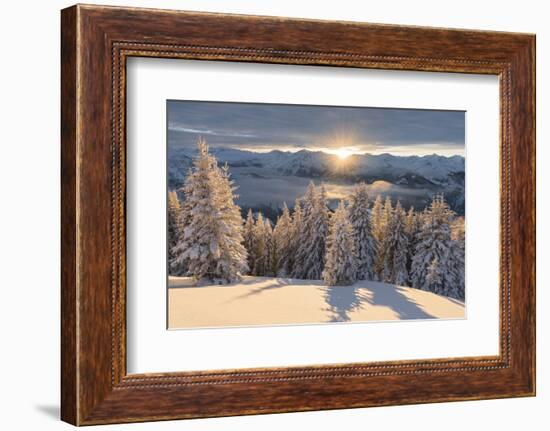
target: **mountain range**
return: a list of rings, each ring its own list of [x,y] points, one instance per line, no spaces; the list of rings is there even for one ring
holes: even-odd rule
[[[338,156],[320,151],[303,150],[296,152],[288,152],[276,150],[263,153],[230,148],[210,148],[211,152],[221,164],[227,163],[232,177],[238,187],[238,203],[241,207],[257,209],[278,208],[285,202],[291,207],[295,198],[304,195],[308,182],[325,183],[332,206],[337,200],[346,196],[357,182],[363,181],[367,183],[373,199],[377,194],[388,195],[395,201],[399,199],[405,207],[413,206],[419,211],[429,204],[433,195],[437,193],[443,193],[451,208],[460,215],[464,215],[465,205],[465,158],[460,156],[445,157],[437,154],[421,156],[397,156],[389,154],[354,154],[342,159]],[[168,187],[173,190],[181,187],[196,154],[196,148],[178,147],[168,147]]]

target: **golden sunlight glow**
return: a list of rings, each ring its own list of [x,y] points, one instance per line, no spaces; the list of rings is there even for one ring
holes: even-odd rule
[[[339,148],[341,149],[333,150],[335,155],[342,160],[347,158],[349,155],[353,154],[353,151],[351,149],[343,148]]]
[[[348,127],[342,126],[323,138],[319,142],[319,147],[322,147],[321,151],[337,156],[339,160],[344,161],[351,155],[360,154],[365,152],[365,144],[362,139],[352,127]]]
[[[326,153],[337,156],[340,161],[346,160],[350,156],[358,154],[364,154],[364,150],[357,146],[344,146],[340,147],[324,147],[319,149]]]

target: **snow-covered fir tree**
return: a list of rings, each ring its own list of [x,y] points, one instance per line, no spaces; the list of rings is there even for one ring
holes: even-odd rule
[[[412,264],[412,269],[410,277],[412,286],[446,296],[458,297],[456,289],[456,270],[453,266],[452,257],[452,243],[450,223],[454,215],[442,196],[435,196],[429,208],[423,215],[423,224],[418,235],[416,248]]]
[[[362,182],[355,187],[349,198],[349,219],[353,228],[353,234],[357,263],[357,278],[361,280],[371,280],[375,279],[375,261],[377,253],[376,245],[376,241],[373,236],[369,211],[369,203],[368,190],[366,184]]]
[[[219,174],[216,176],[218,185],[216,195],[218,199],[219,206],[219,211],[218,218],[219,222],[218,241],[220,252],[220,259],[217,263],[217,273],[223,274],[222,278],[228,281],[239,279],[244,274],[248,271],[247,260],[247,253],[243,243],[243,221],[240,207],[234,203],[238,196],[235,192],[237,188],[230,176],[228,164],[226,163],[222,168],[215,164],[215,169]]]
[[[182,234],[183,229],[181,216],[182,208],[176,192],[175,190],[169,190],[167,199],[168,215],[167,244],[168,262],[172,264],[176,255],[174,248],[177,244]]]
[[[421,217],[417,214],[412,206],[407,213],[405,225],[405,232],[407,236],[408,245],[407,254],[407,270],[410,275],[411,270],[412,260],[417,243],[417,238],[420,230],[421,224]]]
[[[377,195],[372,208],[371,213],[371,224],[372,228],[371,229],[373,237],[378,245],[382,242],[383,230],[383,206],[382,197],[379,195]]]
[[[199,153],[193,164],[193,168],[187,178],[183,187],[186,204],[189,209],[188,220],[183,229],[183,234],[174,249],[176,256],[172,264],[176,266],[184,262],[187,266],[188,274],[197,279],[218,279],[228,282],[238,280],[242,274],[248,271],[246,250],[242,244],[243,240],[243,222],[239,208],[234,202],[235,198],[234,189],[227,167],[221,169],[217,164],[216,158],[209,153],[205,139],[199,139],[198,144]]]
[[[275,265],[276,275],[284,278],[290,274],[291,266],[291,258],[293,234],[293,230],[292,221],[289,210],[285,202],[284,204],[282,214],[278,219],[275,227],[273,231],[273,238],[275,251],[274,252],[276,259]]]
[[[381,204],[381,199],[375,201],[375,205],[373,208],[373,215],[376,215],[377,224],[375,229],[376,235],[376,245],[377,253],[375,263],[375,269],[376,275],[379,280],[384,280],[384,273],[386,257],[386,252],[388,249],[388,239],[389,225],[393,216],[393,208],[391,198],[387,196],[382,207],[378,208]]]
[[[296,199],[295,204],[293,211],[292,218],[292,228],[296,235],[299,234],[300,231],[302,227],[303,214],[302,210],[302,206],[300,200]]]
[[[348,212],[343,201],[341,201],[333,216],[331,230],[327,243],[328,243],[325,261],[325,267],[322,273],[323,279],[328,285],[350,285],[356,280],[357,274],[357,261],[355,251],[353,228],[348,216]]]
[[[268,265],[267,257],[266,230],[264,218],[260,211],[257,216],[253,231],[253,247],[252,251],[254,263],[254,267],[250,270],[252,274],[258,276],[265,276]]]
[[[326,248],[326,241],[328,234],[330,219],[330,211],[327,204],[326,191],[323,185],[318,188],[311,182],[305,195],[303,201],[303,206],[302,225],[300,231],[298,249],[296,254],[295,263],[293,271],[293,277],[305,279],[320,279],[323,271]]]
[[[427,269],[426,276],[426,283],[430,286],[430,290],[434,292],[442,292],[444,289],[444,281],[445,275],[443,272],[445,265],[442,265],[439,260],[438,257],[434,257]]]
[[[314,183],[310,182],[306,191],[306,194],[299,200],[297,200],[297,204],[295,207],[295,217],[296,215],[296,211],[299,210],[300,224],[295,234],[296,240],[294,258],[294,263],[292,273],[293,278],[305,279],[306,277],[305,259],[307,258],[307,247],[304,243],[304,240],[310,236],[312,221],[312,213],[316,198],[316,189]]]
[[[383,220],[384,218],[384,208],[381,195],[377,195],[371,210],[371,230],[375,243],[376,254],[374,260],[374,269],[373,280],[379,280],[379,274],[383,266],[383,256],[381,248],[384,240],[385,228]]]
[[[254,227],[255,226],[253,214],[251,209],[249,209],[244,227],[243,234],[243,243],[247,251],[248,260],[247,261],[249,272],[253,271],[255,264],[254,257],[255,259],[254,248],[255,244]]]
[[[188,275],[188,264],[187,259],[182,256],[184,250],[179,246],[181,241],[183,240],[184,232],[184,228],[190,224],[191,220],[191,210],[189,202],[187,199],[181,201],[176,191],[176,197],[178,198],[180,206],[178,219],[179,225],[179,235],[176,242],[170,249],[170,253],[172,254],[172,258],[169,262],[169,275],[183,276]],[[184,193],[183,187],[182,189],[177,190]],[[190,169],[188,173],[190,175],[192,171]]]
[[[453,267],[454,285],[454,289],[453,296],[464,301],[465,297],[465,227],[464,218],[458,216],[453,222],[451,226],[452,249],[451,258],[451,262]]]
[[[386,282],[401,285],[406,285],[409,279],[407,267],[408,243],[408,238],[405,231],[406,221],[406,215],[399,201],[398,200],[394,211],[392,211],[391,218],[388,223],[386,238],[384,242],[384,266],[381,279]]]
[[[393,210],[392,202],[390,196],[387,196],[384,203],[384,207],[382,221],[382,228],[384,231],[384,235],[387,235],[389,227],[390,224],[393,217],[393,213],[394,209]]]
[[[292,214],[291,230],[288,257],[288,269],[287,276],[291,276],[294,272],[297,253],[299,248],[300,240],[300,235],[302,231],[302,223],[303,219],[302,206],[300,199],[296,199]]]
[[[273,236],[273,230],[271,221],[266,217],[264,220],[264,229],[265,247],[264,251],[265,261],[265,265],[264,276],[275,276],[277,271],[276,267],[277,263],[277,259],[276,250],[275,244]]]

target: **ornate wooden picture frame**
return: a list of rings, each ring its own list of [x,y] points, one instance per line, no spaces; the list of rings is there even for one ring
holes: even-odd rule
[[[535,35],[356,23],[78,5],[62,11],[61,45],[62,197],[62,373],[61,419],[80,425],[360,407],[526,396],[535,395]],[[496,356],[302,366],[298,367],[145,374],[126,374],[126,234],[125,230],[126,154],[126,59],[136,56],[166,58],[380,69],[469,73],[498,75],[500,84],[500,145],[501,163],[500,228],[500,354]]]

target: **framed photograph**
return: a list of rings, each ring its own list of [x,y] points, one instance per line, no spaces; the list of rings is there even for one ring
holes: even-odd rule
[[[168,128],[168,200],[167,262],[168,272],[168,329],[239,326],[465,318],[465,172],[464,149],[465,111],[456,111],[304,105],[286,105],[169,100],[167,104]]]
[[[62,401],[62,420],[82,425],[528,396],[535,395],[535,35],[81,5],[62,10]]]

